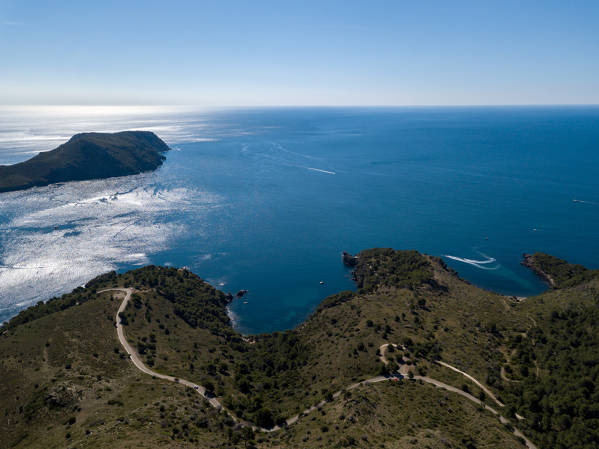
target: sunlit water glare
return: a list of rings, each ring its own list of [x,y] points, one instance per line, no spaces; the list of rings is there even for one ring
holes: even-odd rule
[[[599,251],[599,177],[595,176],[599,161],[599,108],[408,108],[382,109],[322,108],[240,109],[195,111],[172,108],[0,107],[0,165],[23,161],[39,151],[52,149],[79,131],[153,130],[171,146],[165,164],[156,172],[127,177],[71,183],[0,194],[0,320],[5,320],[30,303],[64,293],[109,270],[124,270],[151,263],[187,267],[224,291],[250,290],[248,295],[230,306],[231,317],[242,332],[264,332],[292,327],[305,318],[325,296],[354,286],[340,260],[341,250],[355,251],[376,246],[415,249],[442,257],[472,283],[506,294],[525,296],[541,292],[546,286],[520,264],[522,252],[544,251],[596,268]]]

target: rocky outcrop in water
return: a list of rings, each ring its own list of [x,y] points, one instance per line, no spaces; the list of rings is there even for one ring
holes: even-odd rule
[[[357,256],[353,256],[349,253],[345,251],[343,251],[342,256],[342,261],[344,265],[350,267],[354,267],[356,266],[358,262],[358,258]]]

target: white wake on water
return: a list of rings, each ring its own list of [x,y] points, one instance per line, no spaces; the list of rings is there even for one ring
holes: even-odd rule
[[[459,257],[451,255],[442,255],[444,257],[464,263],[474,266],[480,269],[489,270],[495,270],[499,268],[499,266],[493,267],[489,267],[483,265],[491,264],[496,262],[496,258],[488,257],[484,260],[477,260]]]
[[[306,169],[323,173],[332,175],[336,175],[336,172],[330,171],[327,170],[310,167],[305,167]]]
[[[597,202],[585,200],[582,200],[574,199],[573,202],[578,203],[586,204],[590,205],[599,206],[599,203]]]
[[[250,157],[264,160],[276,165],[280,165],[288,167],[294,167],[308,170],[330,175],[336,175],[338,172],[314,167],[306,166],[307,163],[314,164],[318,162],[320,164],[327,164],[324,158],[305,154],[290,150],[278,143],[271,141],[268,145],[262,146],[251,146],[247,144],[242,144],[240,151],[243,154]]]

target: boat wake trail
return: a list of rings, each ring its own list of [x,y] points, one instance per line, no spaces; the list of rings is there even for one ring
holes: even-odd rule
[[[336,175],[336,172],[326,170],[310,167],[305,167],[306,169],[323,173],[332,175]]]
[[[599,204],[598,202],[583,200],[574,199],[573,202],[577,203],[581,203],[595,206],[599,206]]]
[[[499,268],[499,266],[492,267],[484,266],[496,262],[495,258],[488,257],[487,259],[483,260],[476,260],[464,258],[459,257],[450,255],[444,255],[444,257],[474,266],[480,269],[489,270],[495,270]]]

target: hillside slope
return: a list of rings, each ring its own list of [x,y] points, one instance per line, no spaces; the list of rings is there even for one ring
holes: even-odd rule
[[[120,275],[107,274],[70,294],[27,309],[3,326],[0,338],[0,375],[5,379],[0,392],[0,447],[98,447],[150,445],[154,447],[242,447],[247,444],[259,447],[381,447],[412,448],[437,447],[487,447],[522,448],[524,443],[511,433],[514,424],[541,447],[586,448],[596,438],[597,368],[595,353],[599,338],[593,330],[594,316],[589,314],[599,301],[599,282],[595,277],[570,288],[558,289],[521,302],[476,288],[458,278],[441,260],[413,252],[376,249],[359,253],[356,277],[361,288],[356,292],[343,292],[325,299],[315,313],[294,330],[244,337],[230,327],[226,312],[227,297],[188,271],[150,266]],[[124,296],[119,292],[97,292],[115,287],[135,289],[121,318],[127,339],[146,366],[159,373],[172,375],[207,387],[236,419],[270,427],[300,412],[298,422],[273,433],[253,432],[237,425],[226,413],[213,410],[190,388],[143,374],[133,367],[116,338],[115,314]],[[512,422],[506,425],[469,399],[418,380],[385,381],[347,389],[353,383],[392,372],[399,361],[416,379],[423,375],[466,392],[492,406]],[[501,404],[484,393],[478,384],[454,370],[461,370],[487,386]],[[388,366],[381,362],[383,344],[387,349]],[[317,404],[318,408],[303,416],[303,411]]]

